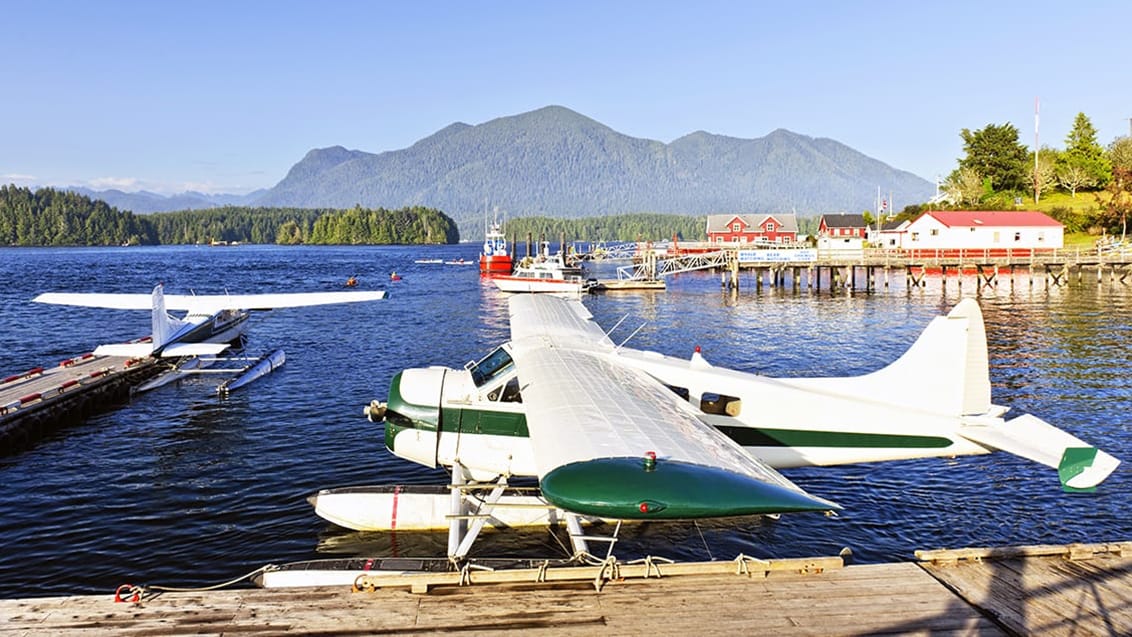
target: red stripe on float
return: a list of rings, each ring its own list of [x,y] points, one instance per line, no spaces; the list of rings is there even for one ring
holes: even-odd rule
[[[391,526],[390,530],[394,531],[396,528],[397,513],[399,494],[402,486],[398,485],[394,487],[393,496],[391,518]]]

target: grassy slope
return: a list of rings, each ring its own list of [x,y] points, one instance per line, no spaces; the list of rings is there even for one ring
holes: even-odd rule
[[[1066,208],[1083,211],[1095,210],[1098,205],[1093,192],[1078,192],[1075,198],[1066,192],[1053,191],[1042,194],[1039,202],[1035,205],[1032,197],[1025,197],[1022,208],[1037,210],[1048,213],[1055,208]],[[1098,237],[1080,232],[1078,233],[1066,233],[1064,240],[1065,247],[1072,247],[1082,245],[1092,246]]]

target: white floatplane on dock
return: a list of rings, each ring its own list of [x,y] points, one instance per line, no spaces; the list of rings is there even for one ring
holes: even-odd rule
[[[436,367],[403,370],[392,379],[387,403],[373,403],[364,410],[372,421],[384,421],[386,446],[393,454],[428,467],[450,469],[452,483],[442,491],[368,487],[323,490],[309,498],[319,516],[351,529],[448,528],[448,560],[460,565],[482,528],[565,522],[576,556],[589,556],[588,544],[596,540],[615,542],[619,521],[610,537],[586,536],[581,524],[596,520],[675,520],[800,512],[831,512],[840,506],[803,490],[777,471],[784,468],[1008,452],[1054,468],[1064,490],[1092,490],[1120,464],[1116,458],[1030,414],[1004,420],[1008,408],[992,404],[985,331],[977,302],[965,298],[946,315],[934,319],[905,354],[885,368],[862,376],[834,378],[773,378],[712,366],[697,349],[688,360],[615,345],[579,301],[536,294],[510,298],[511,340],[461,369]],[[538,491],[516,492],[510,484],[523,476],[538,478]],[[889,388],[880,398],[871,388]]]
[[[100,345],[92,352],[96,356],[154,357],[177,360],[170,370],[138,387],[137,392],[153,389],[189,374],[206,373],[233,373],[237,375],[217,386],[217,392],[223,395],[242,387],[283,365],[286,356],[281,348],[261,357],[218,356],[233,347],[242,348],[251,311],[381,300],[386,296],[385,291],[358,291],[237,295],[165,295],[163,285],[158,283],[150,294],[82,293],[44,293],[32,300],[39,303],[115,309],[149,310],[151,314],[152,336],[135,342]],[[211,369],[218,362],[241,365],[237,368]],[[183,318],[175,318],[168,313],[169,309],[187,311]]]

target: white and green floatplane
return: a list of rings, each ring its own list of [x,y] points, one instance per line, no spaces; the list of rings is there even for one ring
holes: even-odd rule
[[[386,403],[372,403],[365,411],[372,421],[384,420],[386,447],[395,455],[428,467],[449,468],[452,483],[438,492],[407,487],[359,487],[323,490],[309,498],[319,515],[339,525],[358,530],[449,529],[448,557],[455,562],[466,557],[478,532],[486,525],[502,527],[565,522],[578,554],[589,551],[581,524],[595,520],[689,519],[836,510],[837,504],[804,491],[778,472],[782,468],[1008,452],[1054,468],[1065,490],[1092,490],[1118,466],[1119,460],[1030,414],[1004,420],[1008,408],[992,404],[984,323],[977,302],[965,298],[945,316],[934,318],[911,348],[890,366],[862,376],[833,378],[773,378],[713,366],[697,351],[687,360],[615,345],[579,301],[538,295],[510,298],[511,340],[461,369],[437,367],[404,370],[393,378]],[[537,479],[537,489],[515,490],[516,478]]]

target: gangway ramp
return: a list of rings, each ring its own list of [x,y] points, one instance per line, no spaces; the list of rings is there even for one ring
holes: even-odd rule
[[[715,252],[696,253],[660,258],[654,253],[646,253],[640,262],[630,266],[623,266],[617,269],[619,280],[645,281],[658,279],[665,276],[700,270],[716,268],[729,268],[733,260],[737,258],[734,250],[720,250]]]

